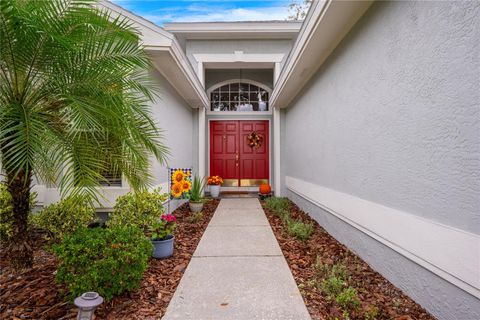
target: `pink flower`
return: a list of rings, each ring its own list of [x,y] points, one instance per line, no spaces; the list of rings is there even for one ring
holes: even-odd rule
[[[174,222],[176,221],[176,217],[174,215],[170,214],[166,214],[161,216],[161,219],[167,222]]]

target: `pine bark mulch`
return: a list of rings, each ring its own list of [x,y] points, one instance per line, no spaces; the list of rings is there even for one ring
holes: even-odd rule
[[[114,298],[111,302],[105,303],[96,310],[96,319],[159,319],[163,316],[181,278],[203,234],[219,203],[219,200],[210,200],[204,207],[202,220],[198,222],[189,221],[191,214],[186,203],[173,212],[177,218],[177,228],[175,234],[175,248],[173,257],[161,260],[151,259],[139,289]],[[34,268],[20,272],[14,271],[4,257],[3,249],[0,247],[0,319],[72,319],[76,317],[77,309],[74,305],[64,301],[60,293],[62,287],[55,283],[55,274],[57,266],[57,262],[53,254],[42,249],[45,243],[39,239],[34,243],[39,246],[35,249]]]
[[[361,309],[366,310],[370,309],[374,306],[378,311],[376,319],[412,320],[417,319],[435,319],[432,315],[388,281],[360,258],[330,235],[314,220],[290,201],[290,217],[314,224],[314,231],[310,239],[303,242],[287,234],[284,228],[282,220],[265,206],[266,202],[262,201],[262,205],[269,221],[302,295],[312,319],[344,319],[341,311],[336,303],[328,300],[319,287],[314,281],[316,272],[314,266],[318,257],[323,265],[342,264],[346,266],[350,279],[349,283],[357,292],[361,305]],[[366,319],[364,312],[350,313],[350,319]]]

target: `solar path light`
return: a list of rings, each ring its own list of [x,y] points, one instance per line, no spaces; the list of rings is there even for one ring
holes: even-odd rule
[[[104,299],[96,292],[85,292],[79,297],[75,298],[74,303],[79,309],[77,317],[77,320],[92,320],[93,316],[95,310],[99,305],[103,303]]]

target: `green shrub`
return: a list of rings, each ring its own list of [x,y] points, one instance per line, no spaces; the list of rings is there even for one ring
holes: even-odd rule
[[[309,239],[312,234],[314,230],[314,228],[313,224],[309,223],[305,223],[301,221],[297,220],[287,220],[286,222],[287,232],[292,236],[293,236],[302,241],[305,241]]]
[[[326,296],[327,300],[331,301],[335,301],[343,312],[344,319],[350,319],[350,312],[353,310],[357,310],[361,305],[359,298],[355,289],[348,284],[352,281],[344,264],[337,264],[331,265],[322,263],[318,256],[314,266],[315,274],[314,280]],[[378,309],[374,306],[364,313],[365,320],[372,320],[376,318],[378,314]]]
[[[324,279],[327,278],[331,276],[334,276],[345,281],[349,281],[349,278],[348,273],[346,267],[342,264],[337,264],[331,265],[322,263],[320,257],[317,256],[316,262],[314,266],[316,278],[317,277]]]
[[[65,235],[73,233],[80,227],[85,227],[96,218],[95,208],[85,198],[79,197],[67,197],[56,203],[47,206],[38,213],[31,216],[31,221],[35,226],[48,231],[51,239],[56,240],[61,240]]]
[[[277,216],[281,218],[284,224],[288,224],[287,223],[292,220],[291,219],[290,214],[288,210],[281,209],[279,210],[274,212]]]
[[[278,214],[278,212],[283,211],[288,211],[290,205],[289,204],[288,198],[284,197],[270,197],[266,199],[266,207],[271,210]]]
[[[199,212],[195,213],[191,213],[186,219],[187,222],[191,224],[196,224],[202,221],[204,217],[203,213],[202,212]]]
[[[11,236],[13,231],[12,227],[13,215],[12,206],[12,202],[11,204],[12,199],[11,195],[4,184],[0,182],[0,242],[7,242]],[[33,192],[30,197],[30,208],[33,208],[35,205],[35,201],[37,194]]]
[[[114,208],[114,212],[110,213],[109,218],[106,222],[107,226],[136,226],[145,231],[152,225],[159,220],[164,211],[163,203],[167,200],[168,194],[164,193],[160,193],[160,189],[156,189],[150,192],[148,191],[143,191],[135,193],[131,192],[117,198]]]
[[[321,287],[322,291],[326,294],[329,299],[333,299],[342,292],[343,288],[344,288],[345,282],[341,279],[335,276],[330,276],[322,281],[321,283]]]
[[[66,285],[68,289],[67,296],[70,300],[86,291],[96,291],[108,301],[114,296],[139,287],[143,274],[147,267],[153,248],[151,242],[144,236],[143,231],[136,227],[130,226],[121,226],[109,228],[79,228],[74,234],[66,236],[61,243],[54,246],[54,251],[59,260],[59,267],[56,277],[57,281]]]
[[[341,264],[337,264],[331,265],[321,263],[320,259],[317,256],[317,260],[314,267],[315,271],[315,276],[324,280],[316,282],[320,283],[320,289],[326,294],[329,299],[335,299],[343,290],[347,286],[350,279],[345,266]]]
[[[367,307],[367,308],[364,312],[364,319],[367,320],[373,320],[377,319],[379,315],[379,311],[378,307],[374,305],[371,305]]]
[[[343,311],[349,311],[354,310],[359,308],[360,304],[357,293],[355,289],[351,287],[349,287],[344,289],[336,296],[335,300],[340,307]]]

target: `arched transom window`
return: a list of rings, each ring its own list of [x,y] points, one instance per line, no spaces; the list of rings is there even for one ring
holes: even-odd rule
[[[258,82],[247,80],[230,80],[217,84],[209,89],[211,104],[211,111],[268,111],[269,107],[269,97],[272,90]]]

